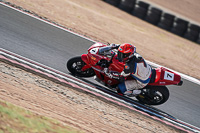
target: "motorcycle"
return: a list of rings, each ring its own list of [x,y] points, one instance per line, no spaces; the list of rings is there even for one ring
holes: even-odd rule
[[[125,62],[119,62],[117,58],[117,52],[107,45],[106,45],[102,43],[95,43],[88,49],[88,53],[87,54],[83,54],[80,56],[74,57],[68,60],[67,65],[68,70],[72,73],[70,74],[80,77],[91,77],[95,76],[98,82],[102,83],[106,86],[111,89],[116,88],[120,81],[109,76],[105,74],[104,69],[104,68],[108,68],[111,72],[116,72],[120,73],[123,71]],[[151,78],[149,83],[148,84],[148,85],[141,89],[141,93],[135,97],[140,103],[150,105],[159,105],[164,103],[168,100],[169,96],[169,91],[166,85],[176,85],[181,86],[183,82],[181,79],[181,76],[163,67],[159,67],[157,68],[152,68]],[[135,80],[132,76],[128,76],[125,80]],[[116,89],[115,92],[117,92]],[[124,94],[119,94],[122,95]]]

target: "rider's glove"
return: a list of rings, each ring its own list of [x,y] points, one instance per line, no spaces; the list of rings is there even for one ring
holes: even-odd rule
[[[113,77],[111,78],[121,81],[119,82],[123,82],[125,80],[124,76],[120,75],[118,72],[114,72],[112,73]]]
[[[113,48],[111,49],[118,49],[120,45],[118,44],[111,43],[113,44],[109,45]]]

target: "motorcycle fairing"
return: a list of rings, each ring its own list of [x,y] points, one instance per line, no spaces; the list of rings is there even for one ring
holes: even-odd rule
[[[82,54],[81,57],[82,61],[85,62],[86,65],[82,67],[81,71],[85,71],[86,70],[89,68],[91,68],[90,64],[89,66],[90,63],[89,62],[88,55],[86,54]]]
[[[180,75],[177,74],[163,67],[158,67],[160,68],[155,68],[156,74],[155,73],[155,79],[153,83],[149,83],[148,85],[156,85],[160,86],[167,85],[178,85],[181,80],[181,79]],[[153,78],[154,78],[154,77],[150,77]]]

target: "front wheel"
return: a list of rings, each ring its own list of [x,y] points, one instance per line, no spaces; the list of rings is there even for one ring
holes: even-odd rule
[[[82,61],[81,56],[77,56],[79,57],[74,57],[68,60],[67,65],[68,70],[70,71],[72,75],[78,76],[81,77],[91,77],[95,75],[95,73],[93,69],[91,68],[88,69],[84,71],[81,70],[83,66],[87,65],[85,64],[86,63]]]
[[[159,105],[164,103],[168,100],[169,96],[169,91],[167,87],[165,86],[146,86],[146,87],[142,89],[142,93],[136,97],[140,103],[150,105]]]

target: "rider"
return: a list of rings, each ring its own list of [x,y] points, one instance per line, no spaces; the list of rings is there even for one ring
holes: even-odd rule
[[[141,93],[141,91],[140,89],[145,87],[150,81],[150,80],[152,69],[150,65],[146,63],[146,61],[142,58],[143,57],[136,52],[136,47],[128,43],[125,43],[121,45],[113,44],[111,45],[116,49],[118,48],[117,60],[118,58],[119,62],[123,62],[125,63],[123,71],[120,74],[116,75],[116,73],[112,75],[112,73],[109,73],[108,69],[106,67],[104,70],[105,74],[114,78],[123,79],[131,75],[135,80],[121,80],[121,81],[117,88],[117,91],[122,94],[132,96],[132,95],[135,96]]]

